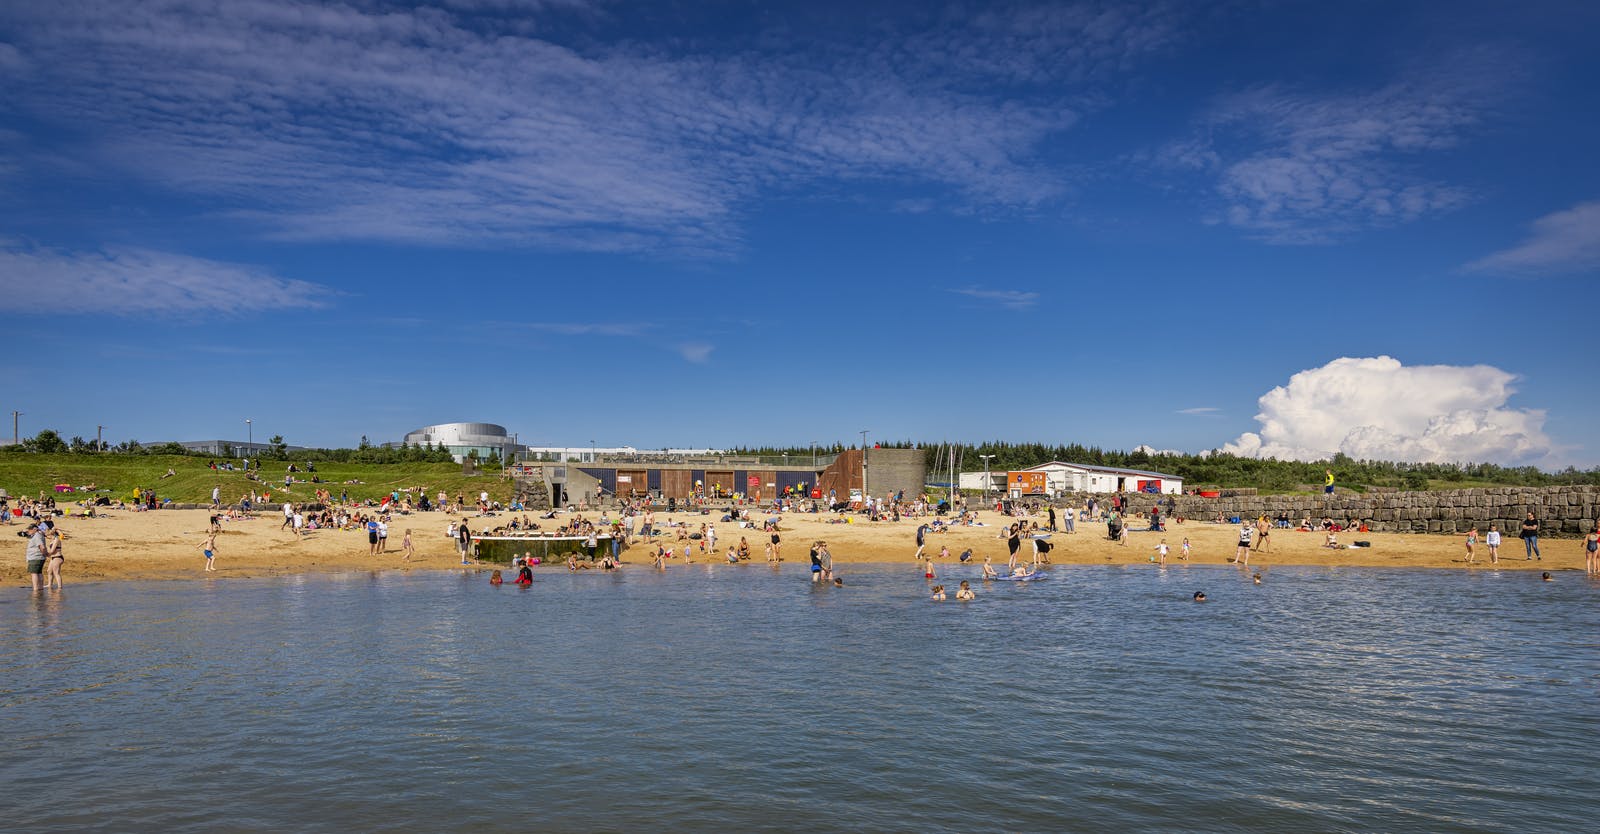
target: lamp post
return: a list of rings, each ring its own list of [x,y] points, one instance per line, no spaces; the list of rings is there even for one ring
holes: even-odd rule
[[[861,430],[862,440],[862,495],[864,504],[868,496],[867,449],[867,436],[870,430]]]
[[[990,461],[996,456],[992,454],[981,454],[980,457],[984,460],[985,464],[984,499],[986,505],[989,496],[990,488],[992,484],[992,477],[990,473]]]
[[[811,465],[813,470],[815,470],[817,461],[816,454],[816,449],[817,441],[813,440],[810,444],[811,458]]]
[[[245,421],[247,425],[247,447],[246,456],[254,456],[253,445],[253,421],[248,418]]]

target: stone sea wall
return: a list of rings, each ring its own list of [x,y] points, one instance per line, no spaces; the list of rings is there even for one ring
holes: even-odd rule
[[[1417,492],[1389,492],[1362,494],[1339,492],[1332,496],[1227,496],[1223,497],[1128,495],[1132,511],[1146,514],[1159,497],[1165,513],[1170,498],[1176,501],[1175,511],[1189,519],[1209,520],[1219,516],[1257,517],[1264,514],[1272,519],[1285,512],[1294,524],[1308,516],[1317,521],[1327,515],[1341,522],[1351,519],[1368,524],[1371,530],[1387,532],[1436,533],[1464,532],[1475,524],[1482,533],[1495,523],[1508,538],[1515,537],[1527,512],[1532,510],[1541,522],[1541,536],[1579,536],[1591,529],[1600,517],[1600,485],[1531,488],[1513,487]],[[1065,497],[1058,505],[1082,506],[1088,494]],[[1097,495],[1099,506],[1106,506],[1110,496]]]

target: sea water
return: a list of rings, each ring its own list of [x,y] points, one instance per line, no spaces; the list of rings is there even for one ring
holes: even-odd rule
[[[716,565],[578,573],[541,569],[532,588],[490,587],[485,572],[387,572],[247,580],[72,585],[43,599],[9,587],[0,598],[0,826],[7,830],[164,831],[1595,831],[1600,755],[1600,584],[1568,572],[1547,583],[1527,572],[1272,568],[1261,585],[1225,567],[1055,567],[1048,582],[975,584],[977,601],[932,603],[914,566],[848,567],[843,588],[814,587],[800,566]],[[951,588],[977,571],[952,567],[940,580]]]

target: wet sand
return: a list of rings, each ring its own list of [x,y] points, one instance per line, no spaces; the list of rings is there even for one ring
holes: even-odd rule
[[[164,510],[151,512],[113,512],[103,518],[57,520],[65,535],[63,581],[222,579],[306,573],[406,569],[461,569],[453,541],[444,534],[451,520],[465,517],[474,532],[510,522],[510,513],[488,518],[425,512],[398,518],[390,524],[389,553],[370,556],[365,531],[314,531],[299,538],[280,528],[282,516],[270,511],[252,520],[225,522],[217,541],[217,572],[206,574],[201,546],[210,513],[204,510]],[[1323,547],[1323,533],[1273,530],[1266,552],[1251,553],[1250,566],[1303,565],[1453,569],[1489,569],[1488,549],[1480,542],[1475,564],[1465,562],[1464,536],[1378,533],[1340,533],[1339,541],[1371,540],[1372,548],[1335,550]],[[1050,561],[1055,564],[1124,564],[1147,562],[1163,539],[1171,548],[1168,562],[1177,562],[1184,537],[1190,539],[1192,564],[1225,564],[1235,553],[1237,526],[1191,522],[1169,525],[1165,533],[1133,531],[1126,546],[1107,539],[1104,524],[1078,523],[1076,534],[1053,533]],[[788,562],[805,563],[810,543],[825,539],[841,572],[852,563],[912,563],[917,519],[873,523],[851,515],[851,523],[828,523],[832,515],[786,514],[781,524],[782,556]],[[1006,541],[998,537],[1006,519],[990,511],[978,514],[987,526],[958,528],[928,536],[927,554],[938,557],[941,546],[949,549],[951,565],[963,550],[971,549],[978,564],[986,555],[1003,565],[1007,559]],[[1542,561],[1525,561],[1523,543],[1512,534],[1501,549],[1500,570],[1583,570],[1581,539],[1541,540]],[[769,534],[717,521],[719,560],[743,536],[748,539],[753,561],[762,561]],[[27,585],[23,538],[16,537],[7,563],[10,583]],[[667,519],[688,521],[694,530],[721,515],[656,514],[658,527]],[[638,540],[623,556],[624,563],[642,565],[649,561],[646,546]],[[417,552],[410,562],[402,561],[401,543],[408,526]],[[695,544],[696,563],[714,559]],[[5,536],[14,536],[24,525],[0,526]],[[539,522],[548,530],[560,525],[559,519]],[[1032,558],[1027,541],[1019,552],[1022,559]],[[671,535],[657,539],[671,541],[679,553],[682,545]]]

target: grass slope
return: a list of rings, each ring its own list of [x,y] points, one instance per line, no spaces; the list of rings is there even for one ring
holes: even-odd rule
[[[90,485],[109,490],[112,497],[131,500],[134,487],[155,488],[158,497],[181,503],[209,503],[212,487],[220,483],[224,503],[232,503],[253,486],[258,494],[263,485],[271,486],[273,500],[280,499],[287,461],[264,461],[260,474],[262,483],[247,480],[242,471],[212,471],[206,458],[171,456],[0,453],[0,486],[14,496],[36,496],[41,492],[56,495],[58,502],[82,500],[82,493],[58,494],[53,492],[55,484]],[[397,488],[424,486],[432,497],[442,488],[452,497],[463,493],[471,503],[480,491],[488,491],[492,499],[508,502],[512,485],[496,473],[464,477],[459,464],[427,463],[371,464],[316,463],[322,484],[294,483],[286,494],[294,501],[310,500],[318,487],[328,489],[336,496],[345,489],[353,500],[377,498]],[[296,472],[295,478],[307,478],[309,473]],[[169,468],[177,474],[162,478]],[[360,484],[345,484],[348,480],[359,480]]]

